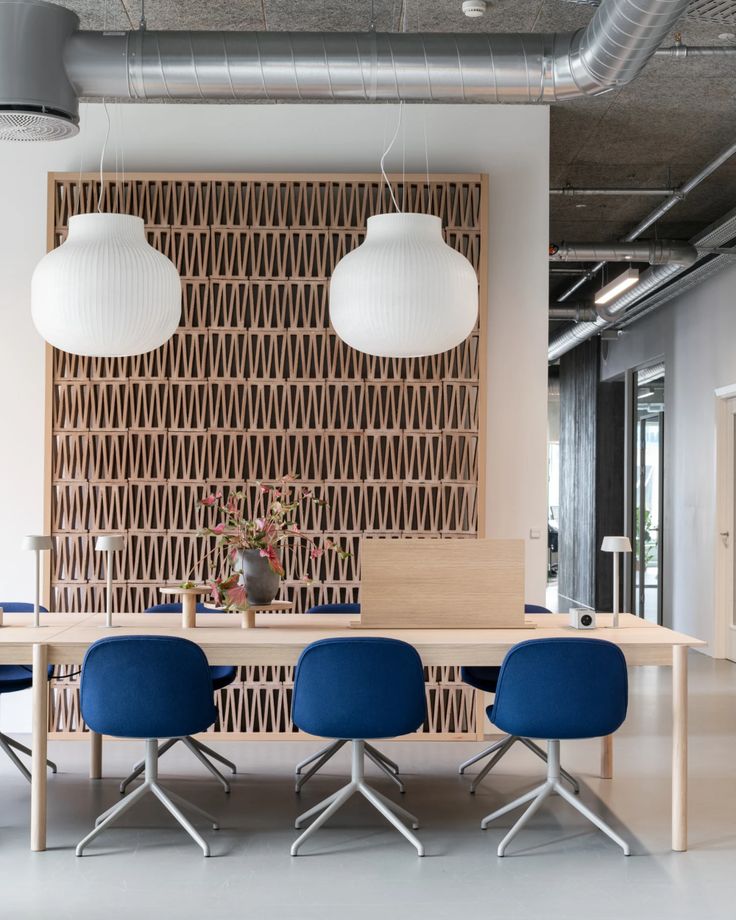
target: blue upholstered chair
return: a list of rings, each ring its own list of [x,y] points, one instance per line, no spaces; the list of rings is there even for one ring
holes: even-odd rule
[[[129,795],[98,817],[94,828],[76,847],[78,857],[93,839],[150,791],[199,845],[206,857],[210,855],[209,846],[182,812],[182,807],[193,811],[217,828],[215,819],[175,794],[162,788],[158,781],[158,743],[161,738],[182,739],[206,730],[215,720],[217,714],[212,695],[212,681],[206,657],[199,646],[181,637],[150,636],[119,636],[98,640],[87,650],[82,667],[80,699],[82,716],[92,730],[105,736],[145,739],[145,781]]]
[[[474,794],[478,786],[491,770],[516,742],[520,742],[542,760],[547,762],[547,753],[531,739],[512,735],[507,735],[487,748],[460,764],[458,771],[462,775],[468,767],[488,757],[489,761],[471,783],[470,792]],[[474,666],[461,668],[461,676],[464,682],[478,690],[495,694],[501,667]],[[525,604],[525,614],[541,613],[552,613],[548,608],[536,605]],[[576,794],[580,792],[578,781],[563,769],[561,774],[572,786]]]
[[[347,742],[343,740],[338,740],[320,749],[296,765],[295,771],[297,778],[295,785],[295,790],[298,794],[306,782],[322,768]],[[404,786],[398,775],[399,771],[398,765],[374,746],[366,742],[365,747],[365,755],[395,783],[401,792],[405,792]],[[354,603],[317,604],[307,610],[306,614],[347,614],[360,615],[360,604]],[[305,774],[301,772],[311,764],[312,766]]]
[[[503,856],[508,844],[551,794],[559,795],[619,845],[627,856],[630,852],[629,844],[567,789],[561,781],[560,760],[560,740],[593,738],[612,734],[622,725],[627,713],[628,683],[625,657],[616,645],[601,639],[582,638],[530,639],[513,647],[506,656],[501,668],[494,704],[486,709],[492,722],[511,736],[546,739],[548,748],[547,779],[543,784],[484,818],[480,826],[484,829],[494,820],[527,803],[532,803],[498,845],[498,856]]]
[[[28,689],[32,686],[32,667],[24,665],[0,665],[0,695]],[[29,782],[31,781],[31,773],[24,763],[20,759],[16,752],[20,752],[28,757],[32,756],[32,750],[0,731],[0,748]],[[0,607],[7,613],[34,613],[34,604],[18,602],[0,602]],[[47,759],[47,765],[53,773],[57,773],[57,766],[51,761]],[[53,668],[49,667],[47,676],[51,677]],[[48,612],[45,607],[40,607],[41,612]]]
[[[417,829],[417,818],[365,783],[364,770],[365,740],[399,736],[418,730],[426,716],[424,675],[421,659],[413,647],[401,641],[387,638],[358,637],[328,639],[314,642],[302,652],[296,670],[291,717],[297,727],[311,734],[352,742],[352,775],[348,784],[299,817],[294,825],[299,829],[305,821],[317,816],[313,823],[292,845],[291,854],[296,857],[302,844],[355,794],[360,793],[405,837],[415,846],[419,855],[424,855],[423,845],[401,819]]]
[[[187,736],[187,737],[169,739],[159,747],[158,753],[159,757],[180,741],[190,750],[205,767],[221,784],[226,793],[230,793],[230,786],[228,781],[211,761],[215,759],[231,770],[232,774],[236,774],[237,769],[234,763],[196,738]],[[210,666],[213,692],[226,687],[237,677],[237,666]],[[182,613],[181,603],[166,603],[152,606],[146,609],[146,613]],[[144,772],[145,761],[140,761],[134,765],[133,770],[120,784],[120,792],[124,794],[129,784]],[[203,604],[197,604],[197,613],[209,613],[222,612],[205,607]],[[186,679],[186,675],[182,675],[182,679]]]

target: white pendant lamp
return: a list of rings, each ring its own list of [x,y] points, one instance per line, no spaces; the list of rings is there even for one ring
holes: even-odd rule
[[[359,247],[344,257],[335,268],[330,285],[330,318],[337,335],[351,347],[371,355],[393,357],[416,357],[442,353],[460,344],[474,328],[478,314],[478,290],[475,270],[467,259],[444,242],[440,217],[425,214],[392,213],[368,217],[366,239]]]
[[[177,269],[168,258],[147,243],[143,219],[126,214],[92,213],[70,217],[67,241],[44,257],[34,271],[32,282],[32,315],[35,326],[44,339],[61,350],[84,356],[101,357],[121,357],[146,353],[161,346],[173,335],[181,318],[181,284]]]

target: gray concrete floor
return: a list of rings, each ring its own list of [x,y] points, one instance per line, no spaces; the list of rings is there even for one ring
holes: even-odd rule
[[[88,831],[96,814],[118,799],[117,782],[140,749],[127,741],[105,745],[105,779],[93,783],[86,780],[87,744],[56,742],[50,746],[61,772],[49,782],[49,851],[35,855],[28,851],[29,788],[11,766],[0,757],[0,918],[67,920],[138,918],[311,920],[317,918],[440,920],[458,916],[600,920],[724,920],[736,916],[736,666],[691,654],[690,849],[685,855],[670,852],[670,691],[668,670],[640,669],[632,673],[630,716],[616,742],[615,779],[607,782],[597,777],[599,747],[595,741],[563,744],[563,763],[582,779],[584,799],[602,796],[601,812],[632,841],[633,855],[627,860],[617,847],[558,800],[543,808],[503,860],[494,851],[509,819],[482,833],[479,819],[541,779],[541,763],[521,747],[508,755],[474,798],[467,793],[468,780],[457,775],[456,764],[481,746],[462,743],[392,743],[385,748],[403,767],[408,789],[402,804],[419,815],[428,856],[423,859],[365,803],[355,800],[311,840],[297,859],[289,858],[295,816],[337,788],[345,779],[349,759],[341,755],[297,797],[292,790],[291,766],[314,746],[304,743],[223,744],[220,749],[237,760],[241,771],[228,798],[183,748],[162,759],[162,781],[221,818],[222,831],[208,831],[214,855],[208,860],[152,799],[141,805],[90,847],[86,857],[75,859],[74,844]],[[377,787],[393,797],[392,785],[369,769]]]

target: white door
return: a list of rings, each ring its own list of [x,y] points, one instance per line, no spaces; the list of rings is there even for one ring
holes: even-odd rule
[[[716,548],[718,577],[716,602],[721,611],[721,620],[725,633],[722,647],[726,658],[736,662],[736,566],[734,556],[736,544],[736,397],[719,400],[718,440],[717,507],[717,521],[718,531]]]

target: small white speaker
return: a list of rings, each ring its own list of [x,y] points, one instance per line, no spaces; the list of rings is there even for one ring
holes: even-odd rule
[[[585,608],[571,608],[569,612],[569,625],[576,629],[595,629],[597,624],[595,611]]]

